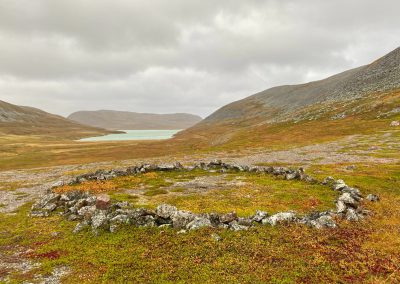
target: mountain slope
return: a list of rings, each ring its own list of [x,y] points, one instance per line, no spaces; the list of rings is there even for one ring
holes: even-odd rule
[[[290,85],[275,87],[256,94],[239,101],[234,102],[221,108],[206,118],[200,123],[185,131],[180,135],[204,135],[209,131],[217,135],[222,134],[232,136],[232,129],[237,129],[262,125],[286,122],[296,122],[314,120],[325,118],[338,119],[370,110],[383,101],[381,96],[400,89],[400,47],[368,65],[349,70],[322,80],[298,85]],[[363,108],[357,102],[362,102]]]
[[[110,131],[80,124],[57,115],[54,115],[32,107],[20,106],[14,105],[0,100],[0,134],[29,135],[43,135],[68,138],[76,138],[88,136],[100,135],[110,133]]]
[[[155,129],[159,130],[168,129],[186,129],[201,121],[201,117],[195,115],[182,113],[172,114],[153,114],[119,111],[105,110],[101,110],[97,111],[81,111],[71,114],[68,118],[77,122],[84,124],[107,129],[116,130]]]

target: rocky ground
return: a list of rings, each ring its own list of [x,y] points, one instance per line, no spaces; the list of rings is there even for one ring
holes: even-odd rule
[[[400,150],[400,140],[396,131],[392,131],[371,136],[353,135],[337,142],[324,143],[281,151],[257,150],[252,150],[246,153],[240,153],[235,157],[227,157],[226,153],[218,153],[211,155],[205,155],[180,159],[182,163],[188,165],[200,161],[210,160],[216,158],[222,158],[224,161],[247,165],[270,164],[286,164],[306,167],[318,165],[371,163],[375,164],[398,163],[399,161],[384,154],[388,152]],[[115,162],[107,162],[46,168],[23,170],[17,170],[0,172],[0,213],[12,214],[19,207],[28,202],[32,202],[45,193],[57,181],[65,179],[78,174],[103,169],[108,169],[118,167],[125,168],[134,164],[139,164],[144,162],[157,163],[166,159],[150,159],[146,160],[130,160]],[[193,192],[202,192],[212,189],[244,185],[240,179],[229,180],[223,175],[209,175],[201,176],[190,180],[176,182],[169,186],[168,190],[184,187]],[[18,251],[12,255],[4,255],[1,251],[7,248],[0,248],[0,282],[5,271],[13,271],[25,273],[33,271],[39,264],[24,257],[29,251]],[[58,283],[59,279],[68,272],[68,268],[61,266],[56,269],[46,278],[38,276],[35,281],[39,283]],[[166,161],[173,161],[175,157],[168,157]],[[347,169],[352,170],[356,168],[351,166]]]

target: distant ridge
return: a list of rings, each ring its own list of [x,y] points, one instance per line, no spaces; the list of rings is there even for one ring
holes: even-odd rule
[[[106,134],[111,132],[106,130],[80,124],[60,116],[48,113],[36,108],[31,107],[14,105],[0,100],[0,134],[29,135],[44,135],[69,138],[77,138],[89,136],[93,136]]]
[[[218,131],[214,131],[214,135],[229,133],[231,128],[249,127],[262,124],[307,120],[315,120],[332,111],[335,107],[344,102],[354,102],[372,95],[396,90],[400,90],[400,47],[370,64],[346,71],[322,80],[296,85],[288,85],[271,88],[243,99],[224,106],[213,113],[195,126],[182,133],[203,134],[209,130],[223,125],[228,126]],[[371,105],[374,105],[375,97],[370,97]]]
[[[103,110],[96,111],[78,111],[68,116],[68,119],[84,124],[96,127],[99,127],[111,130],[143,130],[145,129],[160,130],[185,129],[194,125],[202,120],[202,118],[196,115],[183,113],[169,114],[160,114],[140,113],[123,111]]]

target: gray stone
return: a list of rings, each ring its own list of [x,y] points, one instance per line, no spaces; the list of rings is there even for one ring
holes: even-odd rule
[[[186,227],[189,223],[195,219],[196,215],[190,212],[186,211],[182,211],[178,210],[179,211],[174,212],[171,217],[172,223],[174,228],[179,229],[186,228]]]
[[[258,222],[262,222],[262,220],[266,219],[268,217],[268,213],[266,212],[257,210],[254,216],[252,217],[253,221]]]
[[[75,234],[83,230],[84,229],[89,227],[89,224],[88,223],[84,221],[85,222],[81,222],[76,225],[73,231],[74,235]]]
[[[54,188],[60,187],[64,185],[64,181],[58,181],[54,183],[53,183],[51,187]]]
[[[400,121],[392,121],[390,124],[391,127],[396,127],[400,126]]]
[[[360,215],[357,214],[356,210],[355,210],[351,208],[349,208],[346,212],[346,219],[349,221],[359,221],[360,219]]]
[[[171,218],[171,217],[177,210],[178,209],[174,206],[167,204],[160,204],[156,209],[156,214],[162,218],[168,219],[166,218]]]
[[[91,219],[92,215],[94,214],[96,210],[96,206],[92,205],[93,206],[85,206],[79,209],[77,212],[78,215],[84,217],[86,219]]]
[[[348,206],[357,207],[358,205],[358,201],[350,194],[351,193],[345,192],[338,198],[338,201],[342,201],[344,203]]]
[[[337,201],[336,204],[336,209],[337,213],[343,213],[345,212],[347,208],[346,204],[342,201]]]
[[[96,210],[94,214],[91,219],[91,224],[93,229],[108,229],[109,227],[109,220],[105,211],[103,210]]]
[[[232,221],[229,225],[229,228],[234,231],[248,230],[249,227],[247,226],[241,225],[235,220],[236,221]]]
[[[327,177],[323,180],[322,184],[325,185],[333,186],[334,182],[335,184],[335,179],[333,177],[329,176]]]
[[[347,187],[347,186],[343,180],[339,180],[335,181],[333,185],[333,189],[336,191],[339,191],[346,187]]]
[[[378,196],[374,194],[370,194],[365,198],[368,200],[372,202],[376,202],[380,201],[380,200],[379,196]]]
[[[263,219],[262,222],[264,224],[269,224],[273,226],[277,225],[278,224],[283,224],[292,222],[296,221],[296,214],[293,212],[281,212],[271,216],[266,219]]]
[[[328,215],[324,215],[314,220],[311,220],[310,223],[311,226],[317,228],[317,229],[324,228],[336,228],[337,226],[332,217]]]
[[[211,238],[216,241],[218,241],[216,242],[222,241],[222,237],[215,233],[213,233],[212,235],[211,233]]]
[[[189,230],[194,230],[205,227],[212,227],[211,221],[209,219],[202,217],[197,216],[194,220],[189,223],[186,227]]]
[[[58,206],[54,203],[50,203],[46,205],[43,207],[44,212],[45,211],[51,212],[54,211],[57,207]]]
[[[225,223],[226,224],[231,222],[237,220],[237,216],[236,212],[232,212],[230,213],[225,214],[221,215],[220,215],[219,219],[221,223]]]

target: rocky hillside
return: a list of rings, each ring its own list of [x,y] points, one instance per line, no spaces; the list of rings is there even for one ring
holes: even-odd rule
[[[156,130],[179,129],[185,129],[192,126],[201,121],[201,117],[195,115],[183,113],[169,114],[154,114],[106,110],[101,110],[97,111],[81,111],[73,113],[68,117],[70,119],[80,123],[112,130],[135,130],[152,129]]]
[[[15,105],[2,101],[0,101],[0,134],[29,135],[43,135],[75,138],[105,134],[111,132],[106,130],[83,125],[67,119],[60,116],[51,114],[35,108]]]
[[[205,119],[192,130],[198,130],[209,128],[217,124],[238,125],[249,125],[289,121],[311,120],[320,117],[324,114],[332,110],[328,105],[338,105],[339,102],[353,102],[367,97],[368,96],[396,90],[400,88],[400,47],[385,56],[375,61],[368,65],[356,68],[330,77],[323,80],[297,85],[287,85],[272,88],[227,105],[218,110]],[[304,113],[309,112],[312,108],[316,115],[312,117]],[[339,115],[338,118],[345,117]]]

